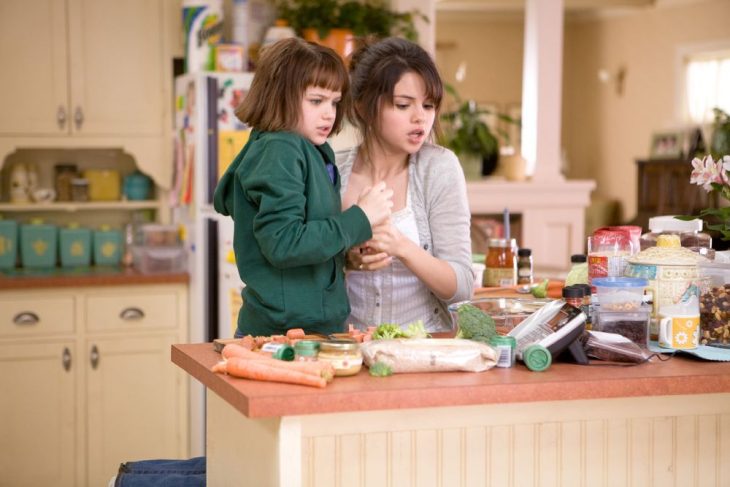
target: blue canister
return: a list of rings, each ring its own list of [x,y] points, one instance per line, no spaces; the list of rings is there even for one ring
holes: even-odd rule
[[[107,225],[103,225],[99,230],[94,231],[93,239],[94,255],[94,264],[101,266],[118,266],[121,260],[123,240],[122,239],[122,233],[120,230],[112,229]]]
[[[55,267],[57,262],[58,236],[58,231],[56,225],[45,224],[42,219],[33,219],[30,224],[24,224],[20,226],[20,249],[22,266],[28,268],[50,268]]]
[[[4,269],[13,268],[15,267],[17,258],[18,236],[18,226],[16,221],[12,220],[3,220],[0,216],[0,268]]]
[[[127,200],[149,200],[152,187],[152,180],[148,176],[137,170],[125,177],[123,184],[123,191]]]
[[[60,253],[61,266],[66,267],[89,266],[91,262],[91,245],[92,241],[90,229],[82,228],[76,223],[70,223],[67,228],[63,228],[59,230]]]

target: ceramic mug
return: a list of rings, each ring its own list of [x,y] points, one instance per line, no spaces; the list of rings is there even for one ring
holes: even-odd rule
[[[700,322],[700,318],[698,314],[690,315],[675,315],[659,316],[659,336],[658,343],[660,347],[676,349],[693,349],[698,348]]]

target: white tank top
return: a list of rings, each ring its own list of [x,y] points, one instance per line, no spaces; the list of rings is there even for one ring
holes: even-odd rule
[[[431,309],[430,291],[399,259],[394,258],[391,265],[375,271],[348,271],[347,276],[347,287],[351,310],[348,322],[363,330],[368,326],[375,326],[385,323],[394,323],[403,327],[418,320],[422,320],[427,331],[441,331],[444,327],[439,318],[438,310]],[[415,216],[411,208],[410,196],[408,193],[405,207],[391,215],[393,225],[405,236],[420,246],[418,230]]]

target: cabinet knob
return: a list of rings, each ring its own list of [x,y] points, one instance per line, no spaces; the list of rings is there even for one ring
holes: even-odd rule
[[[59,127],[59,129],[64,129],[67,118],[66,112],[66,108],[63,106],[59,106],[57,112],[57,123]]]
[[[144,311],[139,308],[135,307],[126,308],[120,312],[119,316],[122,320],[129,321],[137,321],[143,319],[145,315]]]
[[[74,120],[76,127],[77,130],[80,130],[84,120],[84,116],[81,107],[77,106],[74,113]]]
[[[91,349],[90,356],[90,363],[93,370],[97,369],[99,362],[100,358],[99,351],[96,345],[93,345]]]
[[[39,323],[40,319],[38,315],[32,312],[26,311],[18,313],[14,316],[13,321],[16,325],[34,325]]]
[[[63,353],[62,356],[62,364],[65,371],[69,371],[71,367],[71,361],[72,363],[71,355],[70,351],[68,347],[64,347]]]

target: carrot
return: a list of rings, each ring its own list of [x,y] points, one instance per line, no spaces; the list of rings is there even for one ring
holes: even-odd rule
[[[276,366],[272,366],[270,362],[265,361],[241,359],[237,357],[233,357],[222,363],[217,364],[212,368],[216,372],[220,372],[224,371],[228,374],[234,376],[248,379],[296,384],[324,388],[327,383],[325,379],[306,373],[294,370],[287,370]]]
[[[288,343],[287,336],[283,335],[272,335],[270,341],[274,343]]]
[[[286,336],[287,338],[292,339],[302,339],[305,335],[305,331],[301,328],[293,328],[288,330],[287,329]]]
[[[290,370],[296,370],[302,372],[309,373],[315,376],[324,378],[328,383],[334,378],[334,370],[331,363],[322,361],[306,362],[287,362],[275,359],[269,355],[247,350],[239,345],[233,344],[228,344],[223,349],[221,354],[224,359],[239,358],[248,360],[265,361],[271,365]]]
[[[253,350],[255,347],[255,341],[252,335],[245,335],[241,340],[240,345],[245,348],[249,350]]]

